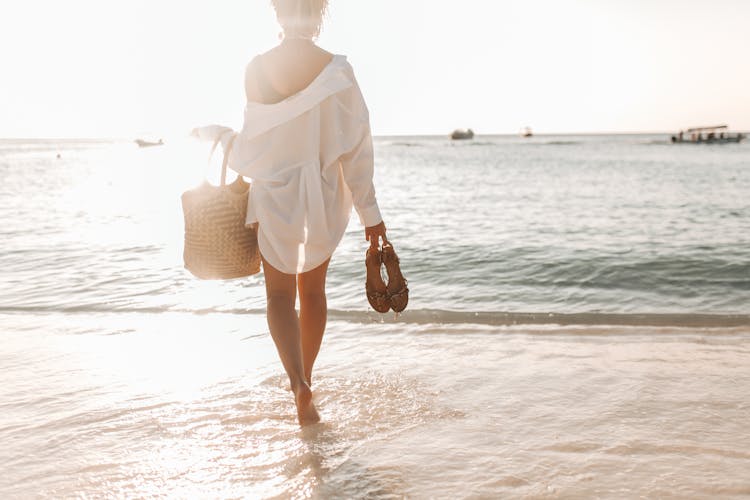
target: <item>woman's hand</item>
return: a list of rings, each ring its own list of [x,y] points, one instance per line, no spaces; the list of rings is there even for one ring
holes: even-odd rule
[[[209,140],[213,141],[217,139],[221,138],[228,132],[234,132],[231,128],[219,125],[208,125],[210,126],[199,127],[193,128],[191,132],[191,136],[203,140]]]
[[[383,243],[387,242],[386,233],[386,227],[382,220],[379,224],[365,228],[365,239],[370,242],[371,247],[376,248],[380,245],[379,239],[382,237]]]

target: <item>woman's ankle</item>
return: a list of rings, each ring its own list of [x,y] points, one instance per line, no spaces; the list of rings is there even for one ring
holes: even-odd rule
[[[291,390],[296,394],[302,387],[310,389],[310,384],[305,377],[300,377],[302,378],[297,378],[293,380],[290,380]]]

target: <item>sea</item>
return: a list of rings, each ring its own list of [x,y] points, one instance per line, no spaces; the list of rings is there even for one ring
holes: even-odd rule
[[[207,178],[217,182],[220,158],[208,159],[209,145],[186,138],[167,139],[163,147],[139,148],[130,140],[0,140],[0,498],[739,498],[750,494],[750,144],[672,145],[667,134],[636,135],[478,136],[468,142],[433,136],[375,137],[375,184],[382,213],[410,289],[409,307],[401,315],[374,313],[365,298],[365,237],[355,215],[331,262],[327,284],[329,322],[313,377],[314,398],[323,422],[302,429],[297,425],[291,393],[266,325],[263,274],[229,281],[200,281],[183,268],[183,219],[179,195]]]

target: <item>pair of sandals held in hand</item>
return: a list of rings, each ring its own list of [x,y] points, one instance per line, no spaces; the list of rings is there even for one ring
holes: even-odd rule
[[[366,290],[368,301],[375,311],[382,313],[392,310],[397,313],[401,312],[406,308],[408,301],[408,292],[407,281],[403,276],[400,269],[400,262],[391,243],[386,240],[380,248],[371,246],[367,249],[365,262],[367,271]],[[388,278],[387,284],[383,281],[381,273],[381,265],[385,265]]]

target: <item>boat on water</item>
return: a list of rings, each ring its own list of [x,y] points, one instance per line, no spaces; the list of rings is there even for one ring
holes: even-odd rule
[[[471,139],[474,137],[474,133],[472,129],[468,128],[469,129],[458,129],[454,130],[450,136],[452,140],[462,140]]]
[[[521,130],[519,134],[520,136],[525,138],[532,137],[533,135],[532,129],[527,126],[522,129]]]
[[[738,143],[747,137],[742,133],[730,133],[727,125],[717,125],[719,126],[698,127],[690,128],[686,130],[681,130],[675,135],[671,136],[671,143],[708,144]]]
[[[160,146],[164,144],[163,140],[161,139],[155,142],[153,141],[149,141],[142,139],[139,138],[134,141],[139,147],[145,147]]]

